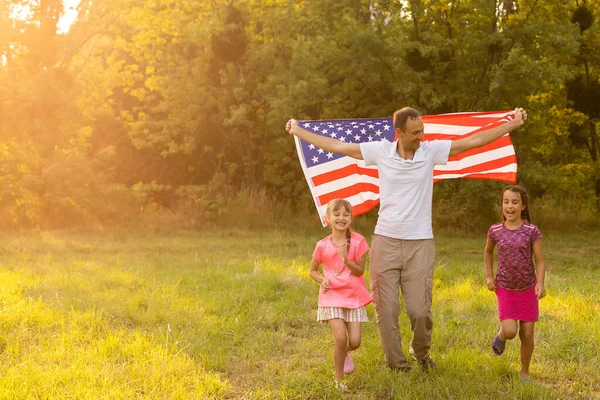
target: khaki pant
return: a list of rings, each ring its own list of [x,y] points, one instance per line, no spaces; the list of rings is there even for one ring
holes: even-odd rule
[[[399,327],[399,288],[401,288],[406,311],[410,320],[413,336],[410,346],[410,353],[415,359],[420,360],[428,356],[431,343],[433,317],[431,312],[432,298],[433,275],[435,259],[435,247],[433,239],[415,240],[406,240],[396,239],[374,234],[370,251],[370,264],[371,286],[374,301],[376,318],[386,362],[389,367],[404,367],[409,365],[402,349],[401,338]]]

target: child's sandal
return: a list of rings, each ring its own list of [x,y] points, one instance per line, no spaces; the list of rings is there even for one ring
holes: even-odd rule
[[[505,345],[506,343],[500,339],[498,335],[496,335],[492,343],[492,349],[495,354],[499,356],[502,355],[505,349]]]

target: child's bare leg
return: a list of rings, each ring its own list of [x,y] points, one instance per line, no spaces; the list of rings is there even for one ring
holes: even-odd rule
[[[504,341],[512,339],[516,337],[518,330],[517,321],[513,319],[506,319],[501,322],[501,327],[498,333],[498,337],[504,342]]]
[[[519,374],[520,379],[529,378],[529,368],[532,355],[534,348],[534,322],[520,321],[519,335],[521,343],[520,349],[521,363],[521,368]]]
[[[346,322],[346,326],[348,334],[348,346],[347,351],[351,351],[356,349],[360,347],[361,341],[361,322]]]
[[[344,360],[347,352],[348,338],[346,327],[344,320],[338,318],[328,320],[334,337],[334,363],[336,380],[340,381],[344,379]]]

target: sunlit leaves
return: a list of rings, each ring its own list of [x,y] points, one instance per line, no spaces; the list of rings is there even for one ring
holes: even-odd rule
[[[596,91],[599,80],[600,36],[598,4],[586,1],[587,13],[583,13],[578,2],[522,0],[383,1],[249,0],[226,2],[187,0],[98,0],[80,3],[80,16],[66,35],[46,34],[62,10],[55,0],[45,14],[38,9],[22,21],[10,21],[10,6],[27,1],[0,2],[0,143],[4,143],[3,160],[13,167],[3,181],[27,190],[28,201],[23,191],[0,190],[9,203],[58,205],[72,204],[77,196],[97,199],[106,187],[130,188],[155,181],[162,191],[226,182],[234,189],[258,185],[298,207],[312,206],[291,138],[282,128],[289,117],[310,119],[389,116],[400,107],[413,106],[425,113],[496,110],[524,106],[529,111],[529,122],[512,136],[519,157],[519,180],[532,188],[533,197],[554,191],[555,196],[564,192],[566,180],[578,181],[577,196],[585,200],[593,196],[591,177],[596,169],[592,158],[593,118],[597,118]],[[80,173],[71,186],[61,184],[60,177]],[[94,214],[83,207],[74,208],[83,215]],[[451,184],[437,190],[456,190]],[[470,183],[460,182],[468,193]]]

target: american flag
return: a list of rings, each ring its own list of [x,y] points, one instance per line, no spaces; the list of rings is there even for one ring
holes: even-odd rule
[[[353,205],[353,215],[359,215],[367,212],[379,204],[378,170],[376,166],[366,166],[364,161],[326,151],[295,137],[296,147],[303,170],[323,226],[326,226],[325,217],[325,209],[328,202],[336,198],[344,198]],[[509,134],[506,134],[499,139],[487,145],[449,158],[447,165],[435,167],[433,176],[434,182],[445,179],[460,178],[483,179],[511,182],[516,182],[517,166],[515,152]],[[489,129],[507,122],[513,117],[514,111],[498,111],[494,112],[459,113],[423,116],[425,134],[423,140],[429,141],[439,139],[454,140],[469,136],[477,132]],[[347,142],[358,143],[386,139],[391,142],[395,140],[395,131],[392,118],[376,118],[372,119],[360,119],[297,121],[301,127],[314,133]]]

